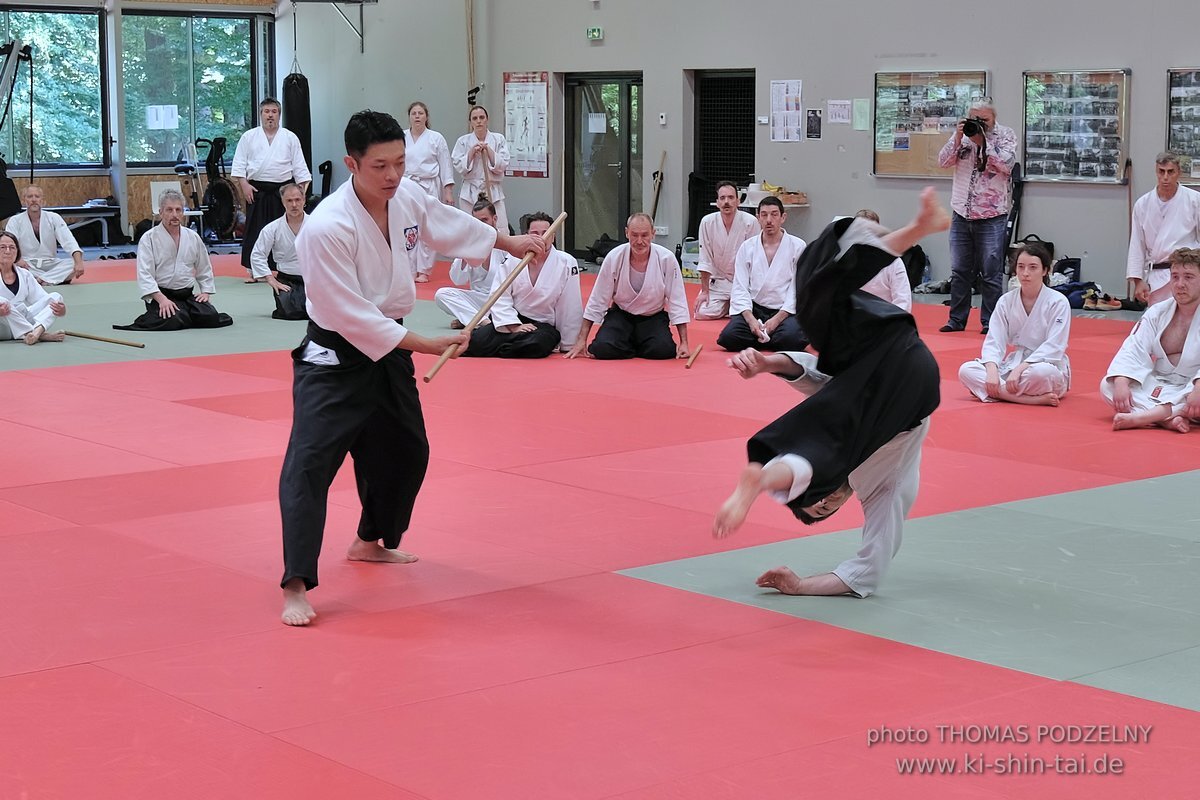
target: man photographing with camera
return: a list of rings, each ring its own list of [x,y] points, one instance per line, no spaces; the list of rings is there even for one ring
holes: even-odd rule
[[[950,231],[951,291],[949,321],[940,330],[945,333],[965,330],[971,307],[972,285],[977,274],[982,276],[981,324],[983,333],[987,332],[991,314],[1003,290],[1003,263],[1006,247],[1006,220],[1011,207],[1011,173],[1016,160],[1016,136],[1011,128],[996,124],[994,107],[988,97],[974,99],[965,119],[959,121],[955,131],[939,153],[939,166],[954,168],[951,206],[953,213]]]

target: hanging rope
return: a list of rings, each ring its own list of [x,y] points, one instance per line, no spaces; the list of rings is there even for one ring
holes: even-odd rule
[[[34,182],[34,165],[35,161],[34,152],[34,132],[33,128],[34,120],[34,74],[32,53],[32,49],[28,58],[30,82],[30,102],[29,125],[29,151],[30,183]]]
[[[474,19],[474,0],[465,0],[466,6],[467,40],[468,72],[468,88],[472,88],[478,86],[476,78],[475,42]]]
[[[298,61],[298,4],[292,3],[293,27],[293,60],[291,68],[291,73],[296,73],[303,74]]]

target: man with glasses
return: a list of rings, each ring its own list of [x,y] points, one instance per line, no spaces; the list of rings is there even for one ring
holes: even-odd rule
[[[982,97],[973,101],[966,118],[959,121],[954,132],[939,153],[938,160],[940,167],[953,168],[951,207],[953,212],[950,230],[951,288],[949,321],[940,328],[941,332],[965,331],[971,307],[972,287],[976,277],[982,276],[981,331],[986,335],[991,314],[1003,290],[1003,264],[1006,247],[1006,222],[1012,203],[1011,174],[1016,161],[1016,137],[1012,129],[996,123],[995,109],[989,97]]]

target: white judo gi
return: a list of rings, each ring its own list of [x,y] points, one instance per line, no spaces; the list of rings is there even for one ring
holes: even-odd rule
[[[239,178],[270,183],[283,183],[287,182],[306,183],[311,181],[312,176],[304,159],[302,147],[298,137],[290,130],[280,127],[269,141],[261,125],[246,131],[239,139],[229,173],[235,180]]]
[[[451,163],[449,149],[445,139],[439,132],[427,129],[418,137],[414,139],[410,129],[405,131],[405,175],[416,183],[429,195],[440,201],[444,187],[453,185],[455,181]],[[417,273],[427,275],[432,271],[436,253],[423,243],[418,243],[420,255],[417,266]]]
[[[1163,204],[1155,189],[1139,198],[1134,206],[1127,260],[1127,277],[1147,280],[1151,291],[1150,304],[1157,303],[1171,296],[1169,267],[1152,268],[1152,264],[1166,264],[1172,252],[1180,248],[1200,246],[1200,192],[1181,185],[1172,199]]]
[[[17,291],[11,291],[5,283],[0,282],[0,302],[7,305],[7,314],[0,315],[0,340],[17,339],[32,331],[40,324],[44,331],[49,331],[55,319],[54,313],[50,306],[52,302],[63,302],[63,296],[57,292],[47,293],[30,270],[20,267],[14,267],[18,280]]]
[[[687,324],[690,320],[681,270],[673,253],[652,242],[643,285],[635,290],[630,281],[630,245],[626,243],[614,248],[604,259],[593,286],[583,317],[595,323],[602,323],[609,308],[613,305],[632,315],[647,316],[666,310],[670,325]]]
[[[74,272],[74,263],[72,254],[81,250],[69,227],[59,214],[43,209],[40,213],[39,227],[36,233],[26,210],[8,219],[6,230],[16,236],[21,250],[22,259],[39,279],[48,284],[60,284],[71,278]],[[59,246],[68,254],[66,258],[57,257]]]
[[[906,268],[902,260],[897,258],[887,267],[882,270],[873,278],[860,288],[865,291],[895,305],[903,310],[911,312],[912,308],[911,288]]]
[[[1172,406],[1176,415],[1182,412],[1188,394],[1192,391],[1194,382],[1200,377],[1200,312],[1194,316],[1177,364],[1172,364],[1162,347],[1161,336],[1171,321],[1177,308],[1176,301],[1171,297],[1148,308],[1119,349],[1100,384],[1100,391],[1111,406],[1113,399],[1113,380],[1120,375],[1131,380],[1132,404],[1134,410],[1148,410],[1167,403]]]
[[[143,235],[138,244],[136,271],[138,289],[143,300],[149,300],[160,288],[176,290],[192,288],[194,284],[199,287],[199,291],[211,295],[215,293],[214,273],[206,245],[197,233],[189,228],[181,226],[178,248],[171,236],[160,224],[153,227]]]
[[[474,157],[470,150],[479,140],[473,132],[463,135],[457,140],[452,152],[451,159],[454,167],[462,177],[459,199],[460,207],[470,213],[481,192],[486,192],[496,210],[498,230],[508,233],[509,227],[504,198],[503,180],[510,157],[505,136],[489,131],[485,138],[494,154],[495,163],[491,163],[488,159]]]
[[[523,270],[493,306],[490,313],[492,324],[498,328],[522,323],[518,315],[554,326],[560,334],[560,351],[568,351],[577,341],[583,318],[583,312],[578,263],[574,257],[557,249],[550,248],[535,285],[531,280],[528,269]],[[490,292],[495,292],[520,260],[510,255],[505,263],[492,269]]]
[[[782,310],[794,316],[796,309],[796,299],[793,286],[797,261],[807,245],[803,239],[784,232],[773,259],[768,263],[762,243],[761,234],[745,241],[739,248],[735,257],[735,269],[731,291],[729,312],[731,317],[752,309],[755,303],[768,309]]]
[[[734,271],[734,259],[742,243],[761,232],[760,225],[754,216],[738,209],[730,227],[726,228],[720,211],[705,216],[700,223],[698,234],[700,248],[698,266],[702,281],[708,280],[708,301],[697,308],[696,319],[701,320],[719,319],[729,316],[729,303]]]
[[[1065,295],[1043,285],[1030,313],[1026,313],[1018,288],[1006,292],[996,304],[980,358],[961,364],[959,377],[964,386],[981,401],[992,402],[986,391],[986,363],[996,363],[1002,383],[1021,362],[1030,363],[1019,378],[1017,394],[1034,396],[1053,393],[1061,398],[1070,387],[1070,364],[1066,354],[1071,320],[1071,309]]]
[[[921,453],[930,425],[928,417],[913,429],[900,433],[876,451],[850,473],[848,480],[862,506],[864,518],[861,544],[856,556],[843,562],[832,571],[859,597],[867,597],[877,590],[901,545],[903,525],[918,493]],[[786,464],[795,476],[792,488],[786,492],[772,492],[773,498],[783,504],[800,497],[808,487],[813,468],[805,458],[794,454],[783,454],[769,461],[768,465],[778,462]],[[817,357],[807,353],[785,352],[787,356],[805,369],[803,376],[787,382],[806,395],[812,395],[829,381],[829,377],[817,370]]]
[[[263,228],[254,246],[251,256],[251,266],[252,276],[256,279],[266,278],[271,272],[268,260],[268,255],[274,259],[277,270],[286,274],[296,276],[302,275],[296,248],[296,240],[297,234],[293,233],[286,217],[280,217]],[[307,213],[303,220],[308,221]]]
[[[449,271],[450,280],[458,286],[466,286],[466,289],[443,287],[436,290],[434,296],[434,302],[442,311],[458,320],[464,326],[468,324],[490,296],[490,276],[494,270],[505,262],[509,254],[501,250],[493,250],[487,266],[471,264],[460,258],[453,261]]]

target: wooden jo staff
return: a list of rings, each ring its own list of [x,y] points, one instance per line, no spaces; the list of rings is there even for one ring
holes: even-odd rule
[[[135,342],[119,339],[90,334],[71,331],[62,331],[65,335],[74,337],[130,347],[141,348],[145,347],[144,343]]]
[[[463,334],[469,338],[473,330],[486,315],[497,301],[509,288],[516,278],[525,268],[534,256],[534,252],[529,251],[496,290],[491,295],[463,330]],[[442,354],[434,365],[423,378],[424,383],[430,383],[446,362],[457,354],[459,345],[450,345]],[[543,241],[549,244],[567,216],[566,212],[562,212],[554,221],[542,237]]]
[[[696,348],[688,359],[685,365],[685,369],[691,369],[695,361],[699,355],[702,350],[704,345],[700,343]]]

